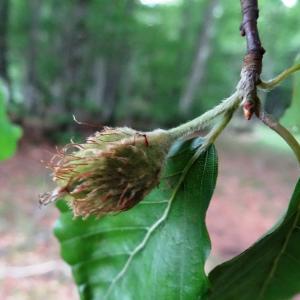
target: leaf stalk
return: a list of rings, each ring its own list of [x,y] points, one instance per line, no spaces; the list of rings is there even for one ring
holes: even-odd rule
[[[300,64],[296,64],[291,67],[285,70],[277,76],[274,78],[268,81],[261,81],[258,86],[260,88],[264,90],[271,90],[281,83],[284,80],[295,72],[300,70]]]
[[[266,125],[277,133],[283,138],[293,151],[297,158],[299,164],[300,166],[300,145],[294,136],[282,125],[270,115],[263,111],[257,117]]]
[[[176,139],[182,137],[192,134],[206,127],[217,117],[223,114],[227,115],[233,113],[238,107],[241,101],[241,100],[237,91],[229,97],[213,108],[200,116],[192,120],[177,127],[173,128],[168,131],[172,136],[172,137]]]

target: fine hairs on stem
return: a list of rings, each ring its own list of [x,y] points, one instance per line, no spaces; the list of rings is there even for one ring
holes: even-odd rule
[[[236,90],[233,94],[216,106],[198,117],[179,126],[168,130],[174,139],[186,136],[194,133],[208,126],[218,117],[223,114],[222,120],[214,126],[205,138],[205,144],[209,145],[214,142],[221,133],[227,126],[236,110],[242,104],[243,86],[239,83]],[[300,145],[290,132],[282,125],[271,116],[266,114],[265,111],[257,114],[258,118],[266,125],[276,132],[284,139],[294,152],[300,164]],[[295,72],[300,70],[300,64],[297,64],[285,70],[274,78],[268,81],[261,81],[258,87],[264,90],[270,90],[274,88],[284,80]]]
[[[218,116],[223,115],[222,121],[212,128],[210,133],[206,137],[207,143],[212,143],[219,135],[229,122],[235,110],[242,104],[244,112],[245,118],[250,120],[253,114],[262,117],[260,113],[260,100],[257,94],[257,87],[266,90],[272,89],[294,72],[300,70],[300,64],[295,65],[284,71],[275,78],[265,82],[260,79],[262,67],[263,56],[265,52],[260,39],[257,23],[259,15],[258,0],[240,0],[242,16],[242,23],[240,27],[241,36],[245,36],[247,44],[247,50],[243,62],[240,81],[237,85],[236,90],[231,96],[224,100],[217,106],[191,121],[169,130],[168,132],[175,138],[183,137],[196,132],[208,126]],[[266,123],[271,118],[260,118],[264,123],[281,135],[295,151],[295,142],[291,142],[287,129],[283,130],[283,126],[276,126],[276,129],[281,128],[282,130],[276,130]],[[274,124],[274,120],[270,123]]]
[[[198,131],[210,125],[213,120],[217,117],[223,114],[226,114],[231,111],[235,111],[238,107],[241,101],[240,97],[238,96],[238,92],[234,92],[231,96],[224,100],[219,104],[212,109],[206,112],[200,116],[190,121],[179,126],[169,130],[169,133],[176,138],[183,137]]]

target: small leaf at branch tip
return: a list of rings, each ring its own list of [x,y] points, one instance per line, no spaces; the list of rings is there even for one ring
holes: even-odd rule
[[[59,186],[51,193],[45,193],[40,196],[40,204],[47,204],[60,198],[65,197],[75,216],[81,216],[85,218],[91,215],[100,216],[108,213],[128,210],[144,198],[159,183],[160,175],[167,153],[173,141],[172,137],[167,131],[159,130],[145,133],[137,131],[127,127],[119,128],[107,128],[88,137],[85,143],[79,144],[72,143],[66,146],[48,163],[53,172],[53,181]]]

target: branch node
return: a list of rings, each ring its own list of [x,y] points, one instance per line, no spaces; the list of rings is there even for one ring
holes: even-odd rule
[[[257,85],[261,83],[260,75],[262,71],[262,62],[265,51],[261,44],[257,24],[257,20],[259,16],[259,12],[257,0],[241,0],[241,5],[243,18],[240,30],[241,35],[246,37],[247,43],[247,53],[244,58],[241,73],[241,79],[238,85],[238,89],[242,99],[243,99],[243,107],[245,118],[249,121],[253,114],[259,114],[260,106],[260,101],[257,95]]]

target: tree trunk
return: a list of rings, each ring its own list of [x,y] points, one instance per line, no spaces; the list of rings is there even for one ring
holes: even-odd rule
[[[65,59],[64,76],[63,83],[65,87],[63,95],[65,107],[66,111],[72,112],[79,102],[84,102],[86,94],[85,75],[86,74],[85,70],[86,66],[85,63],[87,42],[88,34],[86,26],[87,16],[87,12],[89,0],[79,0],[75,1],[69,25],[65,34],[64,41],[61,42],[64,49],[65,56],[64,61]]]
[[[186,54],[187,44],[190,44],[191,34],[190,35],[191,29],[190,31],[191,24],[194,20],[193,16],[194,12],[194,0],[185,0],[182,4],[180,21],[181,21],[179,28],[179,38],[180,44],[178,45],[177,64],[181,72],[184,70],[184,67],[187,63],[187,56]]]
[[[102,107],[104,103],[104,99],[103,94],[104,96],[105,78],[106,71],[105,68],[105,61],[103,57],[99,55],[99,56],[95,58],[92,62],[93,65],[91,69],[91,81],[92,83],[88,91],[88,99],[91,99],[93,102],[95,107],[99,107],[100,108]]]
[[[24,89],[24,97],[26,101],[25,105],[27,106],[28,111],[32,114],[37,114],[37,110],[41,107],[41,103],[38,103],[40,99],[40,94],[38,88],[37,62],[38,46],[38,29],[39,25],[40,5],[39,0],[32,0],[28,2],[29,4],[29,13],[28,20],[29,24],[28,39],[27,51],[26,68],[26,77]]]
[[[120,97],[121,97],[120,92],[121,80],[124,74],[124,67],[125,62],[123,58],[127,53],[123,52],[128,50],[124,47],[122,47],[122,53],[118,53],[118,57],[112,56],[106,63],[106,72],[105,85],[103,95],[103,99],[101,99],[103,104],[102,111],[102,117],[105,123],[109,123],[112,126],[115,122],[115,114],[118,102]]]
[[[188,80],[181,97],[179,103],[179,108],[182,113],[185,114],[189,113],[195,96],[196,91],[198,90],[204,77],[206,66],[207,61],[209,57],[211,50],[211,41],[213,36],[214,28],[214,11],[218,5],[219,0],[209,0],[206,8],[204,12],[204,20],[199,31],[199,39],[197,51],[196,56],[193,63],[191,72],[189,76],[188,75]]]
[[[116,113],[116,109],[119,101],[121,97],[121,93],[123,81],[128,64],[130,60],[130,36],[129,32],[126,32],[126,35],[122,35],[118,37],[114,44],[113,51],[112,55],[110,55],[106,63],[106,77],[104,91],[103,96],[105,105],[103,105],[103,111],[102,116],[105,123],[109,123],[111,125],[115,123]],[[135,2],[134,0],[127,0],[124,9],[124,18],[127,20],[131,18],[134,10]]]
[[[9,13],[9,0],[0,0],[0,75],[3,80],[4,80],[8,85],[10,81],[8,71],[8,67],[7,52],[8,48],[7,44],[8,32],[7,34],[8,29]]]

